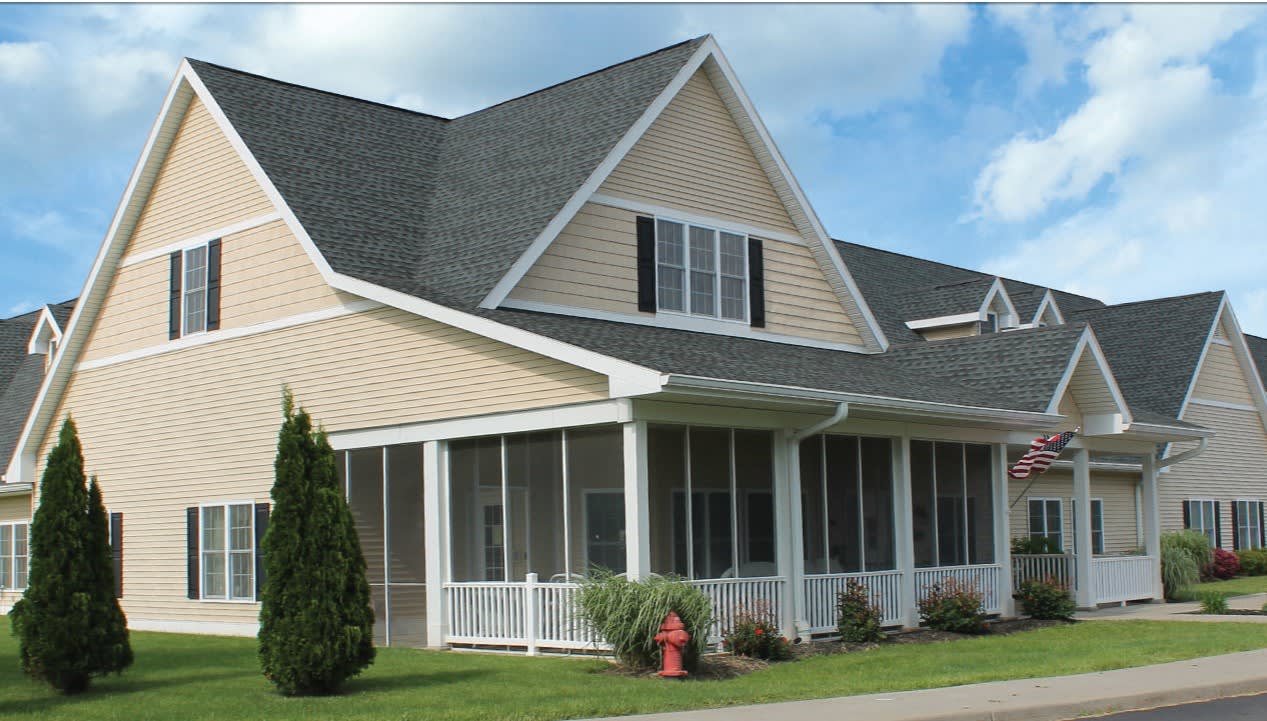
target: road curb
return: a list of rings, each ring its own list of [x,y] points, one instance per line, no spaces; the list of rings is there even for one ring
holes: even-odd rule
[[[1127,694],[1115,697],[1077,703],[1040,705],[1030,708],[1010,709],[981,716],[979,712],[964,715],[928,717],[922,721],[1065,721],[1131,711],[1144,710],[1267,692],[1267,676],[1259,679],[1178,688],[1162,692],[1154,692]]]

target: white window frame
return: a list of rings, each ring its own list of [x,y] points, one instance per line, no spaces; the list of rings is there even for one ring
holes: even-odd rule
[[[0,590],[7,591],[19,591],[25,589],[29,580],[30,566],[30,521],[12,521],[10,522],[0,522],[0,528],[9,528],[9,547],[7,552],[5,572],[0,575]],[[24,584],[17,585],[17,575],[16,562],[19,557],[17,551],[18,528],[22,528],[25,536],[25,553],[21,556],[25,561]]]
[[[1237,525],[1234,531],[1235,546],[1239,550],[1245,550],[1262,548],[1261,507],[1263,502],[1259,499],[1252,499],[1241,498],[1233,500],[1236,510]],[[1248,545],[1240,544],[1240,534],[1242,529],[1246,530],[1249,541]],[[1249,514],[1245,513],[1249,508],[1253,508],[1255,513]],[[1252,524],[1245,524],[1247,516],[1252,520]]]
[[[1217,547],[1218,535],[1218,530],[1216,526],[1206,527],[1204,523],[1204,513],[1200,511],[1208,504],[1213,509],[1212,516],[1212,522],[1217,525],[1219,518],[1216,500],[1211,498],[1190,498],[1183,501],[1187,504],[1188,516],[1188,524],[1187,529],[1199,531],[1206,536],[1212,549]],[[1197,523],[1201,525],[1193,525]]]
[[[1058,535],[1059,545],[1063,554],[1065,546],[1064,513],[1064,506],[1063,499],[1056,497],[1030,496],[1026,498],[1027,520],[1027,535],[1030,539],[1035,537],[1032,528],[1032,503],[1038,501],[1043,503],[1043,522],[1044,532],[1042,536],[1050,538],[1053,534],[1048,522],[1047,503],[1055,502],[1058,513],[1056,534]]]
[[[719,322],[740,325],[748,325],[750,321],[752,284],[749,254],[747,250],[750,238],[747,233],[715,226],[687,221],[667,216],[654,216],[653,225],[655,232],[655,261],[654,265],[657,314],[661,313],[707,319]],[[662,221],[680,225],[683,229],[683,305],[682,310],[665,308],[660,305],[660,281],[659,225]],[[691,277],[692,273],[690,239],[690,231],[692,227],[713,232],[713,257],[714,261],[713,284],[714,313],[710,315],[691,311]],[[744,270],[744,296],[742,300],[742,318],[726,318],[721,315],[722,300],[721,293],[722,266],[721,255],[721,232],[740,237]]]
[[[256,556],[255,502],[251,500],[236,500],[201,503],[199,507],[198,546],[199,600],[221,603],[255,603],[258,582],[254,560]],[[234,597],[232,590],[232,550],[231,539],[232,530],[230,508],[234,506],[247,506],[250,523],[250,546],[249,551],[252,561],[250,567],[251,586],[250,593],[245,597]],[[222,508],[224,512],[224,547],[220,552],[224,558],[224,574],[225,592],[223,596],[211,596],[207,594],[205,553],[212,553],[216,551],[204,551],[203,542],[205,535],[205,511],[210,508]]]
[[[207,315],[209,307],[208,289],[209,285],[210,255],[210,241],[185,248],[181,250],[181,266],[180,315],[181,337],[203,334],[207,332]],[[189,262],[189,255],[200,249],[204,251],[203,283],[200,288],[191,289],[188,284]],[[189,294],[198,290],[202,290],[202,328],[196,330],[188,328],[189,304]]]

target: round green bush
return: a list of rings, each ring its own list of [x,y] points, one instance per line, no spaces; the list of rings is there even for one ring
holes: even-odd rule
[[[789,640],[780,633],[773,616],[766,607],[755,610],[739,609],[730,630],[724,635],[723,646],[736,655],[775,661],[788,660],[792,655]]]
[[[851,579],[844,590],[837,594],[837,626],[842,642],[862,643],[877,642],[886,638],[882,626],[883,611],[873,600],[867,587]]]
[[[1051,577],[1041,580],[1033,579],[1025,581],[1020,585],[1016,598],[1020,601],[1023,613],[1032,618],[1042,620],[1069,620],[1076,609],[1075,601],[1065,586]]]
[[[1267,575],[1267,549],[1249,549],[1236,552],[1240,562],[1242,573],[1249,576],[1258,576]]]
[[[917,603],[922,624],[934,630],[973,634],[980,633],[986,630],[985,621],[986,615],[984,610],[982,594],[974,587],[949,577],[931,586],[923,599]]]

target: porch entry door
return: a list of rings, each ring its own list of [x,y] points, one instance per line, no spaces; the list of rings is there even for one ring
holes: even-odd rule
[[[511,512],[508,520],[500,489],[481,488],[479,505],[476,510],[475,527],[479,530],[477,538],[479,549],[477,557],[482,562],[482,578],[487,581],[507,581],[507,537],[511,541],[509,558],[511,578],[523,579],[530,564],[527,541],[530,531],[530,518],[526,501],[526,490],[522,488],[508,488],[507,493],[510,500]]]
[[[585,537],[585,560],[586,570],[598,567],[607,569],[614,573],[625,573],[626,567],[624,491],[588,490],[584,493],[585,503],[584,511]]]

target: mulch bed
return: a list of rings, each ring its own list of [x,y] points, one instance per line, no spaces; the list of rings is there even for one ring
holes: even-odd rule
[[[889,633],[887,640],[876,643],[845,643],[834,640],[824,640],[805,642],[792,646],[793,661],[810,657],[870,651],[884,646],[939,643],[985,636],[1007,635],[1074,623],[1074,621],[1017,619],[988,622],[988,632],[981,634],[965,634],[922,629]],[[772,662],[725,653],[714,653],[702,657],[698,669],[688,678],[698,680],[721,680],[734,678],[768,668]],[[601,673],[631,677],[656,678],[656,671],[633,670],[614,663]]]

